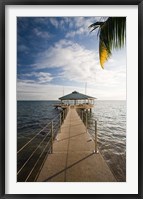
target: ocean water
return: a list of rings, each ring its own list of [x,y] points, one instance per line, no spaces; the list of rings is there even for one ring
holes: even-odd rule
[[[32,137],[37,133],[49,122],[61,112],[59,111],[54,109],[53,106],[53,105],[58,103],[58,101],[18,101],[17,104],[17,150],[19,150],[28,139]]]
[[[121,182],[126,182],[126,101],[95,101],[95,105],[89,118],[89,124],[91,120],[97,120],[98,140],[98,147],[101,153],[118,181]],[[35,135],[48,123],[55,117],[60,113],[60,110],[56,110],[52,105],[58,103],[58,101],[18,101],[17,104],[17,151],[31,138]],[[17,161],[20,162],[20,156]]]
[[[91,116],[92,119],[96,119],[97,121],[98,144],[98,147],[101,153],[112,171],[117,180],[117,181],[124,182],[126,181],[126,101],[95,101],[95,105],[92,113]]]

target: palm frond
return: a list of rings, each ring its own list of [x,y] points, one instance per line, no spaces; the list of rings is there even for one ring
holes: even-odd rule
[[[93,27],[102,25],[104,22],[97,22],[92,24],[87,28],[93,28]]]
[[[126,37],[126,18],[124,17],[109,17],[102,27],[101,28],[100,34],[101,40],[102,38],[104,42],[106,46],[107,46],[112,50],[116,48],[117,49],[123,47],[125,45]]]
[[[88,28],[92,30],[90,32],[94,31],[96,28],[98,28],[103,25],[104,22],[97,22],[90,25]],[[92,29],[91,29],[92,28]]]
[[[104,64],[106,60],[107,61],[111,55],[112,50],[121,48],[125,45],[126,41],[126,17],[109,17],[106,21],[102,22],[97,22],[95,23],[90,25],[89,28],[92,28],[91,32],[97,28],[99,28],[99,54],[101,67],[104,68]]]
[[[104,69],[104,63],[108,60],[111,55],[111,53],[110,49],[106,47],[106,46],[102,40],[100,40],[99,47],[99,52],[100,64],[103,69]]]

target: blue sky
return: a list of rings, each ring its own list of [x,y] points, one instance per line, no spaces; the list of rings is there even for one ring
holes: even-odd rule
[[[64,94],[65,95],[75,90],[82,93],[85,93],[85,85],[87,84],[86,94],[96,97],[100,100],[126,100],[126,49],[114,51],[111,57],[105,65],[104,71],[100,66],[99,61],[98,40],[97,31],[89,32],[88,26],[93,23],[99,20],[104,20],[100,17],[18,17],[17,20],[17,100],[56,100]]]

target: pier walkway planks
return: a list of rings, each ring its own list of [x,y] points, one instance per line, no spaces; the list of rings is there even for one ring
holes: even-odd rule
[[[49,154],[46,160],[37,180],[39,182],[115,182],[116,180],[114,176],[103,158],[100,153],[97,154],[93,153],[94,149],[94,141],[90,137],[89,133],[86,133],[86,129],[83,123],[74,108],[70,108],[66,118],[61,128],[61,132],[57,135],[57,139],[54,141],[53,150],[53,154]]]

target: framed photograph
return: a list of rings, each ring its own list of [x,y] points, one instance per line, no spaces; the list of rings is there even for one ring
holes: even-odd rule
[[[24,1],[0,0],[0,52],[1,56],[0,73],[0,112],[1,116],[0,135],[0,198],[44,197],[79,196],[101,198],[143,198],[142,183],[142,156],[143,146],[142,137],[143,125],[142,121],[143,105],[143,99],[142,92],[143,88],[142,53],[143,41],[142,37],[143,33],[143,2],[134,0],[115,1],[109,0],[91,0],[87,2],[54,0],[34,1]]]

